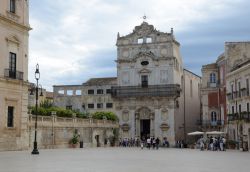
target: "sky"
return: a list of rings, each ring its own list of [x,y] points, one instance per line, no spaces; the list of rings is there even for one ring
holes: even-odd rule
[[[30,0],[30,25],[33,29],[30,31],[29,44],[29,82],[35,82],[34,75],[35,67],[38,62],[41,75],[39,82],[49,91],[53,91],[53,85],[79,85],[85,82],[90,78],[103,77],[115,77],[117,73],[115,61],[117,57],[116,48],[116,40],[118,31],[122,37],[132,32],[135,26],[140,25],[143,21],[143,15],[147,16],[147,22],[153,25],[158,30],[165,32],[169,32],[173,27],[176,40],[181,44],[180,50],[185,68],[201,76],[201,67],[203,65],[215,62],[218,56],[224,52],[224,46],[225,42],[241,41],[250,41],[250,12],[249,8],[250,4],[250,0],[141,0],[40,0]]]

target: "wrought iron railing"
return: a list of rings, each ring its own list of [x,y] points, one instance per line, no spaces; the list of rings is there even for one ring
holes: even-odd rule
[[[179,97],[180,95],[180,90],[181,92],[180,85],[178,84],[170,84],[166,85],[148,85],[147,87],[137,86],[115,86],[111,88],[111,95],[118,98],[121,97],[146,97],[144,96],[153,97]]]
[[[23,80],[23,72],[18,71],[9,69],[4,69],[4,77],[9,78],[21,80]]]
[[[214,120],[216,121],[208,120],[197,120],[196,124],[198,125],[207,126],[215,126],[213,127],[219,126],[223,126],[224,124],[224,120]]]

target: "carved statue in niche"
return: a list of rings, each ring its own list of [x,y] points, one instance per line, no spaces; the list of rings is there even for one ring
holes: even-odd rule
[[[163,109],[161,112],[161,117],[162,121],[167,121],[168,119],[168,110],[167,109]]]
[[[124,122],[128,122],[129,120],[129,112],[127,111],[123,111],[122,115],[122,119]]]

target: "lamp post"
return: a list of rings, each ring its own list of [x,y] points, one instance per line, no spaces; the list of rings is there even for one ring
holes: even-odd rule
[[[36,85],[35,89],[36,91],[36,95],[35,99],[36,97],[35,112],[35,136],[33,146],[33,152],[32,150],[31,154],[38,155],[39,153],[37,146],[37,124],[38,108],[38,87],[39,89],[38,81],[40,78],[39,66],[37,63],[35,73]]]

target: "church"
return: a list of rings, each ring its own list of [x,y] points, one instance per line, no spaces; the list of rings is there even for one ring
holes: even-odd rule
[[[90,112],[101,111],[112,111],[119,117],[120,129],[120,138],[134,138],[159,137],[160,140],[167,139],[172,146],[178,140],[186,140],[186,133],[196,130],[196,123],[200,118],[200,89],[201,77],[183,68],[182,58],[180,52],[180,44],[174,37],[173,28],[170,33],[157,31],[153,26],[144,21],[141,25],[135,27],[132,33],[122,37],[118,32],[116,45],[117,47],[117,77],[107,78],[93,78],[81,85],[54,85],[54,102],[56,106],[65,107],[69,107],[77,110]],[[67,95],[68,90],[73,94]]]

